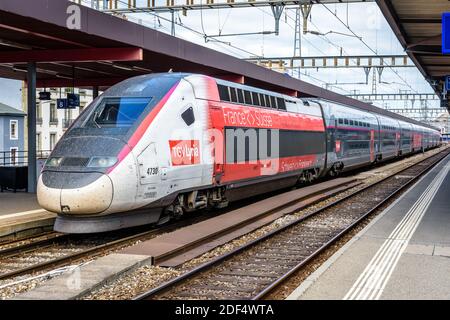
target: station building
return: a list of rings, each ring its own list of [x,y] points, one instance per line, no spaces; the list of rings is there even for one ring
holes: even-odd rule
[[[37,92],[41,92],[45,90],[50,92],[50,100],[39,100],[37,95],[36,112],[36,120],[37,124],[36,131],[36,139],[37,155],[43,157],[47,156],[50,151],[52,151],[56,144],[68,128],[83,110],[93,99],[92,96],[92,90],[88,90],[79,88],[57,88],[43,89],[37,89]],[[75,93],[80,95],[80,106],[72,109],[57,109],[57,99],[66,97],[67,93]],[[26,89],[21,91],[24,92],[22,100],[22,107],[25,112],[27,110]],[[28,137],[24,139],[26,142]]]
[[[14,165],[19,163],[20,155],[24,150],[24,121],[25,113],[22,111],[2,103],[0,103],[0,165]]]

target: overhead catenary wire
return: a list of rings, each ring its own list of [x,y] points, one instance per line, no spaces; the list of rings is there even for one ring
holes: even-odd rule
[[[331,11],[328,7],[328,6],[323,3],[319,3],[330,13],[343,25],[361,42],[373,53],[377,56],[379,56],[378,55],[377,51],[372,48],[363,38],[355,33],[350,26],[349,26],[336,14]],[[402,77],[399,74],[393,67],[389,66],[386,66],[389,68],[414,92],[417,93],[417,90],[416,90]]]
[[[243,52],[249,55],[260,57],[260,55],[254,53],[244,49],[238,47],[231,44],[231,43],[223,41],[213,38],[209,38],[208,35],[203,32],[194,29],[178,22],[174,21],[174,25],[175,24],[195,34],[200,36],[204,39],[208,39],[208,42],[210,42],[213,44],[220,44],[228,46],[232,48]],[[172,20],[164,17],[155,13],[143,10],[142,9],[135,6],[131,5],[131,8],[135,9],[135,12],[139,12],[153,16],[155,16],[164,21],[172,23]],[[117,2],[123,4],[127,6],[129,5],[129,3],[121,0],[117,0]]]
[[[261,55],[251,52],[233,44],[213,38],[209,38],[206,32],[204,22],[203,12],[201,12],[201,17],[202,31],[196,30],[182,23],[180,18],[178,15],[178,21],[174,21],[175,24],[196,35],[205,39],[213,45],[218,47],[222,50],[230,53],[233,55],[242,55],[234,51],[235,50],[256,57],[261,57]],[[324,8],[336,17],[354,36],[359,37],[351,28],[348,21],[348,3],[347,6],[347,23],[341,20],[337,14],[338,13],[333,13],[327,6],[321,3]],[[219,20],[219,34],[221,34],[231,14],[231,9],[228,9],[226,17],[222,24]],[[389,67],[403,83],[413,91],[417,92],[402,76],[391,67]],[[157,14],[142,10],[143,13],[156,17],[167,22],[172,22],[171,20]],[[323,54],[325,54],[323,51],[306,38],[305,37],[305,42],[312,47]],[[336,44],[325,36],[320,38],[337,48],[341,47]],[[373,52],[376,54],[376,51],[372,49],[368,43],[361,38],[360,41]],[[269,12],[260,8],[256,8],[266,14],[272,16]],[[118,0],[122,5],[128,6],[129,4],[124,1]],[[318,80],[318,78],[313,77],[308,74],[301,73],[313,79]],[[139,11],[139,7],[131,5],[132,8],[137,9],[134,11]],[[385,87],[387,84],[381,82],[379,86]],[[161,25],[161,29],[165,31],[168,29]],[[312,24],[318,29],[316,24],[311,21]],[[292,16],[288,15],[290,20],[292,20]],[[345,89],[341,88],[341,90],[346,91]],[[352,70],[352,72],[356,72],[356,70]],[[291,28],[293,27],[289,24],[288,24]],[[322,80],[321,82],[327,83]],[[262,35],[263,39],[264,35]]]

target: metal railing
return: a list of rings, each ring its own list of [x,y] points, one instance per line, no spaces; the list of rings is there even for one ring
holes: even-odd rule
[[[16,151],[13,153],[10,151],[0,151],[0,167],[3,166],[24,166],[28,165],[28,152],[26,151]],[[39,150],[36,152],[37,158],[38,159],[44,159],[48,157],[52,151],[48,150]]]

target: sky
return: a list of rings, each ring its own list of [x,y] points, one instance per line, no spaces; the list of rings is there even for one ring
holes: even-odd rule
[[[21,90],[22,81],[19,81],[0,78],[0,102],[16,108],[21,109],[22,108],[21,103],[22,99]]]
[[[259,34],[243,36],[219,37],[213,39],[226,43],[220,43],[210,38],[206,43],[204,34],[210,35],[274,31],[274,19],[269,7],[263,8],[209,9],[195,11],[188,11],[187,16],[176,15],[177,23],[182,24],[176,26],[176,36],[240,58],[248,58],[253,55],[266,57],[283,56],[292,56],[294,51],[295,7],[286,7],[280,20],[280,31],[278,36],[273,34],[265,35]],[[302,56],[340,55],[341,51],[345,55],[384,54],[404,54],[404,51],[375,3],[366,3],[314,5],[307,23],[309,29],[326,35],[302,34]],[[350,94],[355,90],[359,93],[372,93],[371,74],[368,85],[364,84],[365,76],[363,69],[310,69],[302,71],[301,79],[343,94]],[[382,75],[382,83],[377,84],[377,93],[397,93],[401,90],[413,92],[433,92],[427,82],[416,68],[398,68],[393,71],[386,68]],[[170,34],[170,14],[160,14],[160,17],[145,13],[130,15],[127,19]],[[20,83],[0,80],[0,101],[15,106],[20,105]],[[391,102],[390,107],[405,107],[405,102]],[[137,0],[137,7],[147,4],[147,0]],[[156,0],[157,5],[164,5],[167,0]],[[428,106],[437,106],[438,102],[428,102]],[[185,3],[185,0],[175,0],[175,3]],[[128,1],[118,0],[123,5]],[[215,0],[220,3],[226,0]]]

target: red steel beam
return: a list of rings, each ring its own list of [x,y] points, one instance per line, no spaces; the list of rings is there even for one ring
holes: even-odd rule
[[[275,90],[278,92],[282,94],[288,95],[293,97],[297,97],[298,95],[298,91],[289,89],[278,89],[280,90]]]
[[[39,79],[38,78],[36,88],[47,88],[54,87],[52,88],[65,87],[91,87],[95,86],[104,87],[109,87],[117,83],[126,79],[121,77],[111,77],[109,78],[92,78],[74,79],[76,80],[61,78]]]
[[[242,84],[246,83],[245,82],[245,77],[241,75],[229,74],[214,74],[212,76],[220,79],[237,83]]]
[[[107,61],[143,61],[143,51],[141,48],[131,47],[126,47],[124,48],[94,48],[72,49],[40,50],[7,51],[0,52],[0,63],[17,63],[40,62],[84,62]]]

